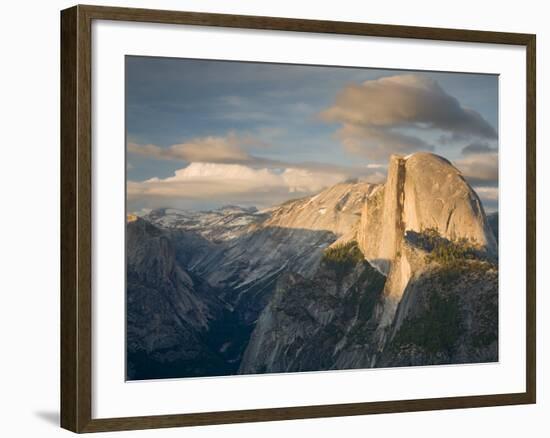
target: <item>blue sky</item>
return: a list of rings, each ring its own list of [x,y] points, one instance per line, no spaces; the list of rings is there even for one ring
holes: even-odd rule
[[[256,205],[261,208],[295,197],[307,195],[338,181],[353,177],[382,182],[389,154],[429,150],[453,161],[475,187],[488,210],[496,210],[498,203],[498,77],[487,75],[219,61],[127,56],[126,61],[126,101],[128,204],[129,210],[167,206],[198,209],[211,208],[227,204]]]

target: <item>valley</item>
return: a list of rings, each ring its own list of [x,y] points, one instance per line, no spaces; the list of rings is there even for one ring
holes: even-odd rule
[[[296,199],[262,210],[232,205],[209,211],[193,211],[170,208],[156,209],[140,217],[130,215],[127,224],[127,376],[129,380],[423,365],[498,361],[498,213],[488,218],[475,191],[448,160],[430,153],[418,153],[405,157],[394,155],[389,160],[387,182],[378,185],[356,180],[333,185],[310,197]]]

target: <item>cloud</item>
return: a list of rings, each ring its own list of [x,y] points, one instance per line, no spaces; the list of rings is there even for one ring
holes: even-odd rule
[[[498,185],[498,153],[479,153],[469,155],[461,159],[455,160],[453,163],[461,172],[467,178],[471,184],[483,184],[487,185],[489,183],[494,186]]]
[[[268,93],[264,92],[260,92],[252,96],[243,96],[227,95],[218,97],[218,109],[214,114],[214,118],[234,122],[246,122],[248,123],[252,121],[260,123],[277,124],[283,122],[296,121],[300,122],[316,112],[315,107],[303,101],[296,101],[295,91],[291,99],[286,99],[278,92]]]
[[[473,142],[466,146],[462,149],[462,154],[467,155],[472,154],[489,153],[493,153],[497,152],[497,148],[495,147],[491,147],[488,143],[484,142]]]
[[[475,192],[477,193],[482,202],[484,209],[486,213],[490,213],[498,210],[499,202],[499,191],[498,187],[476,186],[478,187],[474,187]]]
[[[410,74],[387,77],[366,81],[360,84],[349,84],[337,95],[335,103],[320,113],[321,120],[342,124],[337,134],[346,149],[352,153],[362,155],[374,160],[386,159],[391,153],[408,153],[418,150],[430,150],[434,147],[416,136],[411,135],[409,131],[438,130],[457,138],[470,138],[497,139],[497,132],[478,112],[462,106],[457,99],[445,92],[435,80],[424,76]]]
[[[478,195],[482,202],[486,212],[498,211],[499,198],[498,177],[499,177],[498,158],[498,153],[494,151],[488,152],[483,148],[479,148],[482,152],[467,154],[464,158],[453,161],[453,163],[460,171],[473,188]],[[473,151],[477,148],[471,148]]]
[[[373,167],[347,166],[317,162],[303,162],[295,163],[256,156],[249,151],[270,148],[269,144],[250,136],[245,136],[231,133],[222,137],[216,136],[200,137],[194,138],[185,143],[164,147],[152,144],[141,145],[130,141],[127,146],[129,153],[138,155],[153,159],[170,161],[175,160],[190,163],[209,163],[245,165],[251,168],[285,169],[296,168],[303,169],[318,174],[323,173],[344,175],[348,178],[363,178],[374,175]],[[276,135],[276,132],[268,131],[268,134]]]
[[[128,152],[160,160],[180,160],[188,162],[236,163],[248,163],[256,160],[249,152],[251,149],[267,147],[265,143],[251,136],[240,136],[234,133],[230,133],[225,136],[211,136],[194,138],[185,143],[177,144],[165,148],[151,144],[141,145],[134,143],[127,143]]]
[[[264,206],[268,206],[285,201],[290,198],[303,196],[318,192],[324,188],[345,180],[348,175],[341,173],[332,173],[301,168],[274,169],[264,168],[259,169],[237,164],[203,163],[191,163],[187,167],[177,170],[173,176],[164,179],[154,178],[141,182],[128,181],[127,192],[130,201],[144,201],[155,202],[160,205],[165,204],[169,198],[171,206],[176,200],[199,201],[207,200],[213,203],[234,203]]]
[[[480,198],[484,201],[498,201],[499,195],[499,191],[498,187],[487,187],[481,186],[474,189]]]
[[[369,169],[387,169],[387,164],[375,163],[371,163],[366,166]]]
[[[358,126],[350,124],[346,124],[338,131],[337,136],[348,152],[377,161],[382,160],[386,161],[389,156],[394,153],[405,155],[418,150],[433,150],[433,146],[416,137],[400,133],[394,130],[375,127],[362,126]]]

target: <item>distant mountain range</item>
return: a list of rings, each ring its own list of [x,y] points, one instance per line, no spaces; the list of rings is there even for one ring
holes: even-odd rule
[[[487,218],[477,195],[451,163],[435,154],[419,153],[406,157],[391,156],[386,183],[351,182],[338,184],[310,197],[290,201],[263,211],[230,205],[213,211],[199,212],[167,208],[154,210],[142,217],[128,216],[127,229],[127,373],[129,380],[141,379],[439,364],[498,361],[498,213]]]

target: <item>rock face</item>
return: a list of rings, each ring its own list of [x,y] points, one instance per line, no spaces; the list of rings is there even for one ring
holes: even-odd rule
[[[376,360],[376,367],[398,366],[414,366],[428,364],[451,364],[492,362],[498,360],[498,271],[493,264],[477,260],[467,260],[456,266],[450,267],[444,264],[431,264],[423,272],[407,285],[395,317],[389,330],[387,341]]]
[[[322,370],[348,368],[354,363],[360,366],[369,363],[375,352],[372,348],[357,348],[369,328],[374,307],[381,297],[385,278],[364,259],[355,242],[351,242],[329,252],[323,258],[317,273],[313,279],[306,279],[298,274],[288,273],[280,278],[272,299],[260,316],[244,356],[239,372],[246,374],[251,373]],[[335,252],[341,252],[341,256],[330,256]]]
[[[155,210],[142,219],[133,217],[128,221],[128,375],[132,378],[173,377],[358,368],[498,361],[498,244],[490,224],[477,195],[454,166],[443,158],[427,153],[419,153],[406,157],[391,156],[387,180],[382,186],[360,182],[337,184],[312,197],[289,201],[264,211],[231,206],[208,212],[189,212],[170,209]]]
[[[430,153],[417,153],[407,157],[391,156],[389,164],[387,182],[377,190],[364,205],[358,235],[359,246],[369,261],[388,276],[385,292],[386,301],[382,324],[386,326],[390,323],[407,284],[414,273],[419,271],[419,266],[412,266],[404,246],[404,236],[407,231],[421,232],[425,230],[436,230],[442,237],[452,240],[465,239],[490,254],[497,254],[497,244],[478,196],[455,167],[445,159]]]
[[[356,235],[358,243],[356,250],[346,245],[338,247],[341,251],[361,254],[361,260],[342,277],[337,278],[333,266],[323,261],[310,279],[288,274],[279,281],[275,295],[258,320],[240,367],[240,373],[291,371],[494,361],[498,359],[497,339],[498,329],[498,269],[495,263],[497,244],[478,197],[461,175],[447,160],[432,154],[422,153],[405,158],[393,156],[390,161],[387,181],[384,185],[371,188],[364,204]],[[369,303],[358,311],[360,302]],[[375,272],[384,280],[379,280],[371,272]]]
[[[224,345],[241,335],[232,323],[233,316],[226,303],[219,299],[217,292],[205,282],[185,270],[180,260],[185,247],[179,244],[184,236],[159,228],[144,220],[133,217],[127,223],[127,296],[127,376],[128,380],[190,376],[216,375],[235,372],[235,365],[230,364],[235,354],[239,357],[242,351],[235,351]],[[219,323],[222,319],[230,329],[225,332],[219,330]]]
[[[498,212],[494,212],[486,216],[488,220],[488,221],[496,240],[498,245],[499,237],[499,216]]]
[[[218,243],[230,240],[238,237],[245,232],[246,232],[250,224],[261,222],[266,216],[258,212],[255,207],[245,208],[237,206],[225,206],[219,209],[201,212],[182,210],[170,208],[163,208],[152,211],[145,216],[144,219],[164,228],[185,230],[198,234],[202,237],[212,242]]]
[[[496,241],[477,195],[456,168],[444,158],[428,153],[416,153],[407,158],[392,155],[389,162],[387,182],[379,188],[364,206],[358,240],[362,250],[368,259],[379,261],[380,269],[388,273],[390,263],[399,251],[401,238],[406,230],[420,231],[432,228],[437,229],[443,237],[453,240],[464,238],[492,252],[496,252]]]
[[[313,197],[290,201],[267,212],[267,219],[260,223],[251,224],[247,232],[240,237],[227,243],[219,253],[196,271],[211,284],[228,291],[223,297],[237,309],[243,320],[250,324],[254,323],[272,295],[278,277],[288,270],[309,278],[316,270],[325,248],[337,241],[345,240],[353,234],[353,227],[357,223],[362,206],[372,186],[364,183],[347,183],[334,186]]]
[[[354,238],[354,233],[365,201],[378,185],[362,182],[356,183],[341,183],[329,188],[314,196],[288,202],[271,210],[269,217],[261,226],[265,227],[274,227],[332,232],[338,239],[344,240]]]
[[[337,241],[344,241],[352,237],[360,216],[364,202],[374,186],[367,183],[342,183],[329,188],[315,196],[289,201],[279,206],[260,212],[248,209],[225,208],[211,212],[179,212],[173,209],[156,210],[145,218],[163,227],[188,232],[187,242],[193,250],[197,244],[203,245],[188,256],[193,260],[186,265],[190,271],[221,292],[222,299],[231,305],[246,325],[254,323],[274,291],[276,281],[280,275],[291,267],[292,271],[307,277],[312,275],[319,263],[325,248]],[[205,238],[194,243],[190,242],[189,232]],[[212,245],[204,249],[204,239]]]
[[[317,370],[491,362],[498,360],[498,268],[473,247],[464,247],[439,236],[411,232],[404,237],[407,256],[415,274],[408,283],[389,323],[386,319],[387,298],[385,294],[388,280],[367,262],[354,242],[328,250],[316,273],[310,280],[288,272],[279,280],[274,296],[262,313],[253,332],[239,369],[239,373],[286,372]],[[342,251],[346,256],[333,258],[331,251]]]

